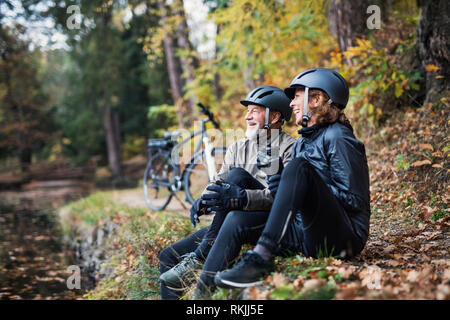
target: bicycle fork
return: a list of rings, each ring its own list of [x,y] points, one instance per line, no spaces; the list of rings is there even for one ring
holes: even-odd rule
[[[203,137],[203,141],[205,148],[205,154],[206,164],[208,175],[208,180],[209,182],[214,181],[216,172],[216,168],[215,161],[213,154],[212,155],[213,150],[213,146],[211,142],[207,136],[206,135]]]

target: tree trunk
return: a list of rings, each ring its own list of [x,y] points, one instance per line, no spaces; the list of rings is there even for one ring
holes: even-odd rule
[[[249,92],[255,88],[256,88],[256,83],[252,76],[253,71],[253,67],[252,66],[248,66],[248,67],[242,70],[242,73],[244,81],[244,86],[246,90],[246,92]]]
[[[123,172],[122,167],[120,161],[120,144],[118,144],[117,133],[116,125],[114,119],[116,116],[113,114],[118,112],[113,110],[108,106],[104,110],[104,119],[103,119],[106,136],[108,159],[109,166],[116,181],[119,181],[123,179]]]
[[[22,147],[20,147],[19,152],[20,164],[21,172],[24,174],[28,173],[29,169],[30,164],[31,166],[32,158],[32,152],[30,148],[26,146]]]
[[[115,139],[115,144],[120,152],[121,141],[120,128],[120,120],[119,111],[115,109],[111,110],[112,116],[113,131]]]
[[[113,177],[113,183],[116,185],[120,185],[125,179],[121,164],[120,145],[120,121],[118,111],[111,108],[111,106],[106,103],[106,105],[101,105],[103,120],[103,125],[105,130],[107,150],[109,169],[110,167]],[[107,60],[114,44],[108,34],[105,34],[103,43],[102,44],[103,52],[102,54]],[[111,79],[104,79],[104,86],[101,94],[104,101],[109,101],[112,94],[112,90],[109,85]],[[103,26],[107,31],[110,27],[110,24],[112,20],[112,11],[108,11],[103,14],[102,19]]]
[[[244,81],[244,86],[246,90],[246,92],[249,92],[259,86],[263,84],[265,80],[264,76],[265,75],[261,73],[257,74],[256,80],[253,75],[254,69],[254,65],[250,65],[246,67],[246,68],[242,70],[242,74]],[[248,53],[249,56],[252,53]]]
[[[216,71],[214,71],[213,84],[213,89],[214,95],[217,101],[221,101],[223,94],[223,89],[220,84],[220,74]],[[217,43],[216,42],[214,56],[214,61],[218,60],[219,52],[219,48]],[[219,34],[220,34],[220,30],[221,26],[218,24],[216,27],[216,39]]]
[[[342,53],[350,47],[354,45],[355,38],[363,36],[367,31],[367,26],[366,21],[368,17],[366,12],[369,5],[367,0],[353,1],[355,0],[331,0],[327,8],[327,13],[329,20],[329,25],[331,33],[337,36],[338,45]],[[350,59],[345,62],[350,65]]]
[[[186,53],[192,51],[193,49],[189,39],[189,34],[183,2],[182,0],[174,0],[173,4],[174,8],[173,15],[177,17],[178,23],[176,31],[177,41],[177,47],[182,50]],[[179,57],[180,63],[181,68],[185,77],[185,84],[192,83],[195,79],[194,71],[195,65],[194,57],[190,55],[183,55]],[[195,98],[191,96],[185,102],[185,110],[183,110],[183,114],[191,116],[195,102]],[[186,119],[189,124],[191,123],[191,119]]]
[[[448,0],[438,0],[434,1],[422,1],[418,4],[422,7],[422,13],[418,24],[417,41],[417,46],[418,54],[425,77],[426,96],[425,103],[436,101],[445,91],[450,89],[450,17],[450,6]]]
[[[181,72],[180,72],[175,52],[174,41],[168,30],[168,22],[167,9],[163,1],[157,1],[158,9],[161,16],[161,22],[162,26],[166,29],[165,34],[163,39],[164,49],[168,71],[171,89],[171,94],[175,105],[177,109],[177,115],[179,127],[184,128],[188,126],[188,123],[186,123],[186,118],[191,114],[186,114],[185,107],[184,108],[185,102],[183,97]]]

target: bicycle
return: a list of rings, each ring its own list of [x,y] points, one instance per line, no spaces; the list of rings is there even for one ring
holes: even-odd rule
[[[203,106],[200,102],[196,104],[207,118],[202,119],[201,129],[190,134],[190,136],[177,143],[176,141],[182,133],[179,131],[169,132],[165,133],[163,138],[155,139],[149,139],[147,145],[147,152],[148,160],[144,175],[143,185],[145,198],[148,207],[153,210],[158,211],[165,209],[177,192],[181,190],[185,192],[186,199],[191,205],[200,195],[209,182],[212,182],[219,167],[223,162],[223,158],[226,152],[226,147],[214,147],[206,130],[206,123],[211,122],[215,128],[220,130],[219,124],[214,120],[214,116],[207,107]],[[183,145],[194,140],[199,134],[201,138],[195,147],[194,153],[189,162],[181,172],[180,164],[175,162],[173,157]],[[182,201],[178,199],[185,209],[186,209]]]

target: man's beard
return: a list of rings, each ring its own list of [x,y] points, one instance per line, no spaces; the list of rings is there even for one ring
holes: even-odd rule
[[[251,140],[256,139],[256,138],[259,132],[260,134],[261,129],[258,128],[258,126],[253,126],[255,127],[247,127],[245,134],[246,138],[247,138]]]
[[[268,138],[267,136],[268,132],[266,129],[262,129],[257,127],[247,127],[245,135],[246,138],[250,140],[256,140],[259,136],[260,142],[263,140]]]

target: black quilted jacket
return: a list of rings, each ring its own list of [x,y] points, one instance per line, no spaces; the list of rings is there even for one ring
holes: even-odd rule
[[[292,158],[304,158],[314,167],[323,180],[340,202],[348,214],[353,224],[356,234],[365,242],[368,236],[369,230],[370,208],[369,174],[364,144],[354,137],[352,126],[334,122],[336,123],[324,125],[316,125],[298,130],[302,137],[297,140],[292,149]]]

